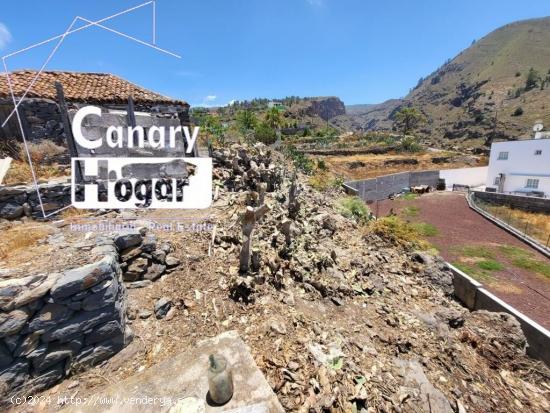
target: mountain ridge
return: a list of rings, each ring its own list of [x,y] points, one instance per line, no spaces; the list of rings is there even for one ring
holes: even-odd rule
[[[486,144],[495,139],[529,138],[534,121],[542,120],[550,129],[550,46],[550,16],[513,22],[496,29],[477,41],[423,79],[402,99],[393,99],[374,105],[350,105],[347,115],[335,119],[336,124],[362,130],[391,130],[393,125],[393,114],[403,106],[414,106],[424,113],[428,121],[417,133],[421,138],[442,143],[474,145]],[[531,68],[535,69],[541,77],[536,87],[525,91],[525,85]]]

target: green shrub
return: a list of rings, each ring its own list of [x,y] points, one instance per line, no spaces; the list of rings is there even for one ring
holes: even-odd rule
[[[533,68],[531,68],[528,73],[525,85],[525,90],[528,91],[533,89],[537,87],[541,78],[541,77],[538,71],[537,71]]]
[[[430,249],[430,244],[426,242],[416,228],[411,224],[396,216],[387,216],[371,222],[370,227],[374,233],[393,242],[394,244],[409,248],[426,250]]]
[[[314,171],[314,162],[301,152],[299,152],[294,146],[290,145],[286,147],[285,153],[293,162],[295,167],[300,170],[307,175],[311,175]]]
[[[349,196],[344,198],[340,202],[340,212],[345,216],[352,219],[356,220],[357,222],[364,223],[370,220],[370,211],[364,201],[358,197],[354,196]]]
[[[277,136],[276,131],[265,122],[262,122],[256,126],[255,131],[255,136],[256,140],[265,144],[270,145],[276,142]]]
[[[513,113],[512,116],[522,116],[524,113],[524,111],[522,107],[517,107]]]
[[[421,151],[422,149],[421,145],[417,142],[417,139],[413,136],[404,136],[400,141],[398,150],[402,151],[403,152],[412,152],[412,153]]]

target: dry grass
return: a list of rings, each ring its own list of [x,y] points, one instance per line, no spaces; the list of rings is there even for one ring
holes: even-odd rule
[[[57,145],[50,141],[45,140],[39,143],[28,143],[29,152],[37,179],[49,179],[54,177],[65,176],[66,174],[65,170],[54,164],[50,165],[45,164],[45,160],[59,155],[66,151],[66,149]],[[27,183],[33,180],[31,169],[28,162],[28,157],[23,145],[19,143],[18,158],[13,161],[4,179],[4,184],[11,185],[19,183]]]
[[[544,244],[547,242],[550,235],[550,214],[529,212],[504,206],[494,206],[486,205],[485,208],[488,212],[510,224],[523,232],[527,227],[527,234],[537,239]]]
[[[0,246],[0,259],[6,260],[14,256],[21,250],[36,245],[41,240],[53,233],[53,229],[46,224],[32,223],[26,223],[2,230],[2,236]]]
[[[90,210],[83,209],[79,209],[72,207],[71,207],[62,211],[60,215],[60,218],[67,221],[72,222],[76,221],[80,218],[85,217],[92,215]]]
[[[413,154],[409,153],[366,154],[343,156],[327,156],[322,158],[331,172],[343,177],[347,180],[354,180],[370,178],[396,173],[417,170],[436,170],[454,168],[459,168],[471,166],[461,162],[457,162],[437,164],[432,162],[432,157],[438,157],[443,155],[426,152],[428,153],[417,153]],[[409,164],[397,165],[385,165],[384,162],[391,159],[412,159],[417,159],[418,164],[414,165]],[[481,166],[485,164],[483,159],[480,159],[477,166]],[[353,167],[354,163],[356,167]]]

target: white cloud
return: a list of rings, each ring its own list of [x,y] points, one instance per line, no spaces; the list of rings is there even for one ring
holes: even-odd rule
[[[0,50],[5,48],[10,41],[12,40],[12,36],[10,32],[6,26],[2,23],[0,23]]]
[[[202,102],[193,105],[191,106],[199,107],[203,107],[208,108],[216,106],[216,105],[211,104],[214,103],[217,99],[217,95],[206,95],[202,100]]]
[[[324,0],[306,0],[306,2],[312,6],[314,6],[319,7],[324,6]]]
[[[233,99],[228,102],[228,106],[231,106],[235,104],[236,100],[237,99]]]

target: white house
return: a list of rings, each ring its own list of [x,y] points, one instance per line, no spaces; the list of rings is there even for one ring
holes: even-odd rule
[[[550,197],[550,138],[546,138],[544,135],[538,134],[541,138],[535,139],[492,143],[491,149],[486,186],[489,191],[546,197]]]

